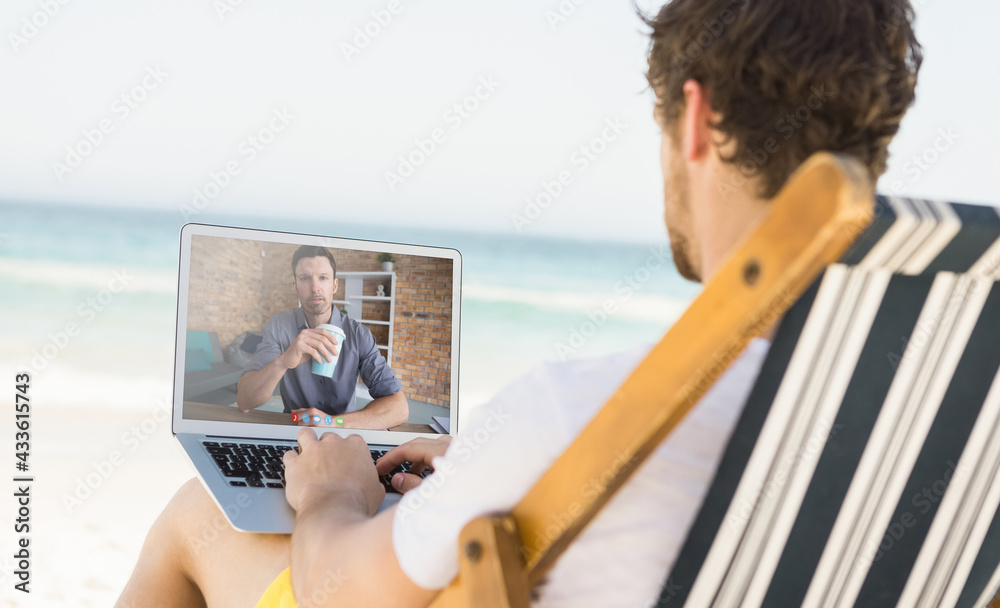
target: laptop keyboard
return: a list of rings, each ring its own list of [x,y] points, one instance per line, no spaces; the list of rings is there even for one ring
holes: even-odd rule
[[[281,489],[285,487],[283,456],[285,452],[295,448],[295,444],[264,444],[203,441],[203,445],[231,486]],[[391,485],[391,477],[398,472],[410,472],[410,463],[403,463],[385,475],[381,476],[380,481],[388,492],[397,492]],[[387,449],[370,448],[373,463],[387,452]],[[426,477],[432,470],[428,467],[419,476]]]

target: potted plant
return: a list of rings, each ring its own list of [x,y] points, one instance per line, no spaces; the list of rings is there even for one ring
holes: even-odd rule
[[[393,255],[390,253],[385,252],[379,254],[377,260],[381,265],[382,270],[386,272],[391,272],[393,269],[393,263],[396,261]]]

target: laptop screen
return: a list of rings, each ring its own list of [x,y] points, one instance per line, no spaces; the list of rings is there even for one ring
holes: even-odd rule
[[[260,424],[446,435],[453,430],[457,403],[458,321],[461,257],[452,249],[191,224],[182,229],[174,400],[184,421]]]

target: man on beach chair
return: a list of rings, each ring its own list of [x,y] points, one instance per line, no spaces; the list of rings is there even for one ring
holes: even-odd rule
[[[458,536],[464,525],[484,513],[509,511],[559,455],[649,350],[641,348],[601,359],[542,365],[472,412],[457,440],[416,440],[391,451],[373,468],[365,441],[303,429],[299,435],[300,453],[286,452],[287,499],[298,515],[293,535],[244,534],[232,530],[196,479],[183,486],[152,527],[118,606],[426,606],[458,574]],[[652,29],[648,78],[656,97],[655,116],[662,132],[661,163],[664,178],[665,220],[677,269],[694,281],[710,280],[725,258],[769,210],[769,203],[793,172],[812,153],[825,150],[854,156],[866,167],[872,184],[886,169],[887,148],[912,100],[922,53],[912,31],[913,12],[908,0],[673,0],[648,22]],[[701,504],[770,344],[757,338],[581,534],[535,591],[535,606],[648,606],[655,603]],[[398,473],[392,484],[405,494],[399,505],[372,516],[384,496],[377,477],[404,460],[436,470],[422,485],[418,477]]]

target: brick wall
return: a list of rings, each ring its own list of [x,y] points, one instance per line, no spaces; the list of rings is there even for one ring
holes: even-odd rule
[[[452,300],[453,261],[436,258],[397,255],[394,270],[396,274],[396,294],[393,367],[399,377],[405,380],[404,387],[408,395],[419,395],[418,399],[435,405],[448,406],[450,397],[451,364]]]
[[[217,331],[223,348],[244,331],[262,331],[267,320],[275,314],[298,306],[290,263],[297,245],[196,236],[192,240],[192,259],[188,330]],[[452,264],[450,260],[395,254],[396,294],[392,366],[408,397],[436,405],[448,406],[450,401],[452,308],[451,294]],[[331,248],[339,272],[379,271],[378,253]],[[384,301],[364,301],[361,318],[388,319],[389,303]],[[379,345],[388,343],[388,326],[368,325]],[[366,280],[363,289],[364,295],[375,295],[379,280]],[[342,280],[335,300],[344,300],[344,284]]]
[[[253,241],[195,235],[192,239],[191,264],[189,286],[188,331],[217,331],[223,350],[238,335],[256,326],[260,313],[259,307],[261,299],[263,279],[263,261],[260,244]]]

